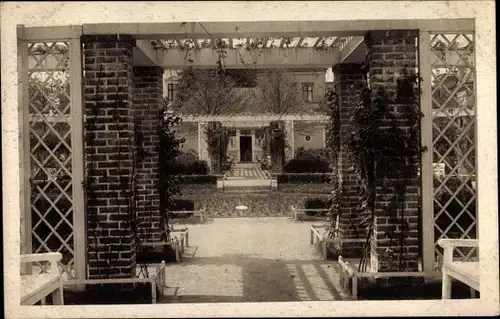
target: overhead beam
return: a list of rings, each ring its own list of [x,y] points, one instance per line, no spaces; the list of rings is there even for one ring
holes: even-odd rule
[[[154,50],[153,46],[149,40],[136,40],[136,46],[133,51],[133,66],[154,66],[158,65],[158,51]]]
[[[290,37],[353,36],[363,35],[365,31],[374,30],[417,29],[422,31],[445,32],[471,32],[475,30],[475,24],[474,19],[418,19],[416,20],[349,20],[327,21],[274,21],[256,22],[197,22],[177,23],[120,23],[98,24],[83,24],[83,34],[87,35],[112,34],[128,34],[133,35],[140,39],[185,38],[186,36],[197,38],[204,38],[212,36],[218,38],[238,37],[242,38],[249,37],[275,37],[286,36]]]
[[[322,43],[321,42],[323,38],[324,37],[318,37],[317,41],[314,43],[313,47],[315,48],[320,44],[318,43]]]
[[[364,42],[364,37],[362,36],[358,36],[356,37],[352,37],[343,47],[340,51],[339,54],[339,62],[341,63],[345,61],[348,57],[352,55],[354,51],[360,47],[361,47]],[[358,62],[356,61],[351,61],[354,62]],[[363,56],[364,58],[364,53]]]
[[[249,65],[259,68],[327,68],[339,62],[339,52],[333,49],[329,50],[317,50],[313,48],[281,48],[283,49],[275,48],[263,50],[261,54],[257,56],[246,53],[246,50],[233,48],[227,48],[224,63],[226,68],[233,68],[238,69],[245,68]],[[186,58],[186,54],[185,50],[173,49],[169,49],[161,51],[157,51],[157,61],[159,66],[170,69],[184,69],[191,66],[197,68],[214,68],[217,64],[218,55],[217,50],[209,48],[204,48],[197,50],[192,50],[188,57],[194,62],[190,63]]]
[[[296,46],[294,47],[298,48],[301,48],[301,46],[304,40],[304,37],[301,37],[298,42]]]
[[[302,115],[298,114],[282,115],[267,114],[265,115],[257,115],[253,116],[239,115],[232,115],[210,116],[182,116],[184,122],[199,122],[197,121],[206,122],[212,121],[227,122],[241,122],[245,123],[252,122],[260,122],[267,123],[274,120],[282,120],[287,121],[291,120],[300,121],[318,121],[322,122],[326,121],[330,118],[325,115]]]

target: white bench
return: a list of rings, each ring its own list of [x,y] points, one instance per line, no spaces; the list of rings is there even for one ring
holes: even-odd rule
[[[145,277],[133,278],[121,278],[99,279],[70,280],[64,281],[64,285],[68,286],[81,285],[106,285],[125,284],[137,284],[146,283],[151,285],[151,299],[153,304],[157,303],[158,296],[162,296],[164,289],[166,286],[166,277],[165,270],[166,264],[163,260],[160,265],[156,268],[156,272],[151,277],[143,278]],[[142,272],[143,276],[146,275]],[[142,274],[140,272],[139,276]]]
[[[41,273],[37,274],[21,274],[21,305],[33,305],[40,301],[42,305],[45,305],[47,296],[51,294],[54,305],[64,305],[63,290],[63,284],[61,274],[58,269],[57,264],[62,258],[62,254],[58,252],[52,252],[50,253],[21,255],[20,260],[21,264],[32,263],[37,263],[48,262],[48,267],[42,267]]]
[[[438,243],[444,250],[442,269],[442,299],[451,299],[451,282],[453,278],[471,287],[471,296],[475,296],[475,292],[472,289],[476,291],[480,291],[479,278],[479,261],[453,261],[453,253],[456,248],[461,247],[478,247],[478,241],[474,239],[439,239]]]
[[[185,247],[189,247],[189,230],[186,226],[185,228],[177,228],[179,229],[173,228],[171,232],[172,233],[180,233],[180,252],[181,254],[184,253],[184,249]]]

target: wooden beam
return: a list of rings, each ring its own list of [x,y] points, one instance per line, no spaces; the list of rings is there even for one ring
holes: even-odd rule
[[[334,47],[335,45],[340,43],[343,38],[341,37],[336,37],[332,43],[331,42],[330,47]]]
[[[296,48],[301,48],[301,46],[304,40],[304,37],[301,37],[297,43],[295,47]]]
[[[422,79],[421,83],[420,108],[423,115],[421,122],[421,145],[428,148],[426,152],[422,152],[421,159],[421,167],[422,207],[421,212],[423,256],[423,271],[432,271],[434,267],[435,257],[434,220],[433,177],[434,173],[433,162],[433,132],[432,124],[433,120],[432,99],[431,87],[432,79],[431,81],[430,38],[430,33],[425,31],[420,31],[419,38],[419,74]]]
[[[320,122],[327,121],[329,117],[325,115],[285,115],[281,116],[277,115],[266,115],[244,116],[237,115],[235,116],[227,115],[229,116],[182,116],[183,122],[199,122],[200,124],[204,122],[216,121],[225,122],[241,122],[245,123],[252,122],[262,122],[267,123],[274,120],[293,121],[316,121]]]
[[[73,215],[73,230],[75,269],[77,279],[86,279],[87,272],[87,244],[86,227],[85,200],[83,184],[85,179],[84,130],[84,106],[82,96],[83,79],[82,78],[82,52],[80,39],[72,39],[70,43],[70,68],[71,116],[71,139],[72,175]],[[150,47],[152,47],[151,43],[147,41]]]
[[[273,49],[262,50],[262,54],[255,58],[255,64],[257,68],[266,68],[270,67],[277,68],[327,68],[339,62],[339,53],[311,48],[273,48]],[[190,63],[185,59],[186,55],[184,50],[175,49],[171,49],[155,52],[157,65],[165,68],[176,69],[183,69],[191,66],[199,68],[215,68],[218,57],[217,51],[212,48],[203,48],[201,49],[192,51],[190,57],[194,62]],[[248,67],[241,61],[241,53],[245,61],[246,56],[245,52],[242,53],[238,48],[226,48],[226,57],[224,63],[227,68],[244,68]]]
[[[148,40],[137,40],[135,49],[133,59],[134,59],[133,64],[136,66],[153,66],[158,65],[158,51],[154,49],[150,41]],[[165,45],[162,43],[164,47]]]
[[[225,38],[230,37],[255,37],[288,36],[292,37],[349,36],[363,35],[365,31],[374,30],[417,29],[424,31],[445,32],[470,32],[475,30],[474,19],[425,19],[411,20],[348,20],[326,21],[285,21],[245,22],[188,22],[182,27],[177,23],[119,23],[97,24],[83,24],[83,35],[112,34],[129,34],[141,39],[185,38],[186,34],[190,37],[206,37],[207,29],[213,37]]]
[[[317,41],[314,43],[313,47],[315,48],[320,44],[318,43],[322,43],[321,42],[324,37],[318,37]]]
[[[196,38],[192,38],[193,43],[196,49],[200,49],[200,46]]]
[[[60,40],[74,39],[78,39],[82,36],[83,32],[83,27],[80,25],[73,25],[69,26],[63,26],[41,27],[25,27],[22,35],[18,34],[18,38],[30,41],[47,41],[51,40],[55,41]]]
[[[364,43],[364,38],[363,36],[360,36],[356,37],[352,37],[343,47],[339,53],[339,59],[340,63],[341,63],[355,51],[360,45]]]

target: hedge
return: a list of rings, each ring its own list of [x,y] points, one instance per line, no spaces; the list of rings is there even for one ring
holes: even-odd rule
[[[326,215],[326,211],[322,212],[314,211],[309,211],[306,209],[328,209],[331,205],[331,199],[329,198],[307,198],[304,203],[305,211],[306,214],[312,216],[316,215],[318,216],[322,216]]]
[[[217,184],[217,176],[213,175],[182,175],[180,180],[181,184]]]
[[[301,147],[296,153],[294,158],[287,162],[284,166],[283,171],[289,173],[326,173],[330,172],[330,162],[327,155],[327,151],[324,149],[311,149],[305,150]]]
[[[308,184],[306,183],[314,184],[333,183],[336,175],[332,173],[301,173],[303,174],[295,173],[282,173],[277,175],[277,180],[278,184]]]

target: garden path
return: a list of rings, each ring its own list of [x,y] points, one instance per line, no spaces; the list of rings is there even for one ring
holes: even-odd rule
[[[184,260],[179,264],[171,263],[167,265],[166,274],[168,288],[164,290],[165,295],[159,302],[191,303],[196,302],[243,302],[314,301],[341,300],[346,297],[340,290],[336,262],[320,260],[309,243],[309,229],[311,224],[318,224],[318,222],[293,223],[288,218],[278,217],[266,217],[262,218],[215,218],[205,224],[188,225],[190,247],[186,248]]]

